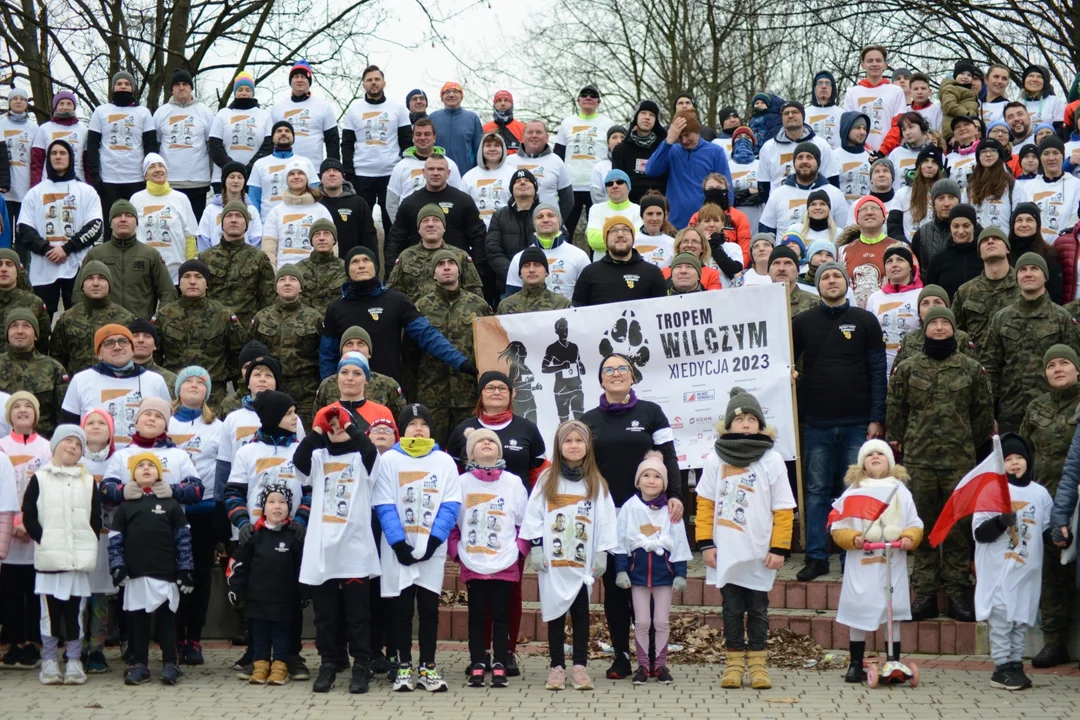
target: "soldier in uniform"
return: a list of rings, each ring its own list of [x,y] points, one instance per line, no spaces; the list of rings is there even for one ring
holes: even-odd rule
[[[100,327],[112,323],[126,325],[135,319],[129,311],[111,300],[112,273],[101,261],[90,261],[82,266],[76,282],[82,293],[82,301],[63,312],[58,319],[51,338],[51,356],[65,366],[71,376],[97,362],[93,340],[95,334]]]
[[[387,407],[396,418],[405,407],[405,403],[402,391],[397,381],[389,376],[370,370],[370,377],[366,384],[364,393],[366,398]],[[343,333],[339,346],[341,357],[350,352],[359,352],[370,361],[371,351],[371,339],[369,333],[362,327],[354,326],[349,328]],[[341,399],[336,374],[324,379],[320,384],[316,396],[315,407],[317,411]]]
[[[220,243],[200,253],[197,258],[208,266],[211,274],[208,283],[208,296],[231,310],[237,317],[243,327],[247,327],[258,311],[271,305],[274,300],[274,268],[267,256],[258,249],[246,242],[246,235],[250,216],[246,204],[240,201],[231,201],[222,209],[221,222],[223,235]]]
[[[26,307],[36,314],[39,326],[44,330],[38,339],[37,348],[39,352],[47,354],[49,349],[51,318],[43,301],[36,294],[19,286],[21,267],[17,253],[9,248],[2,248],[0,252],[0,317],[5,317],[8,311],[17,307]],[[7,349],[6,333],[0,340],[0,352]]]
[[[475,317],[491,315],[490,308],[482,297],[462,289],[460,283],[461,267],[458,253],[449,247],[435,252],[432,258],[433,275],[437,284],[435,290],[417,301],[417,310],[463,354],[475,363],[473,323]],[[417,393],[417,400],[431,411],[434,421],[431,436],[441,445],[445,445],[453,428],[463,421],[473,416],[474,406],[467,404],[475,399],[477,378],[472,374],[454,372],[440,360],[426,353],[420,357]]]
[[[151,318],[159,307],[177,300],[177,293],[164,260],[156,249],[138,241],[136,236],[137,212],[129,200],[116,200],[110,211],[111,240],[91,248],[83,260],[84,265],[94,260],[100,260],[110,270],[113,281],[110,292],[111,299],[128,310],[135,317]],[[73,303],[81,302],[81,291],[76,287]]]
[[[276,300],[272,305],[259,311],[251,321],[250,337],[263,343],[269,348],[270,354],[280,361],[283,369],[283,391],[294,398],[297,413],[309,428],[314,415],[314,401],[320,380],[318,364],[318,348],[321,340],[323,315],[300,301],[302,293],[302,280],[300,272],[294,264],[286,264],[276,272]]]
[[[136,318],[127,325],[128,330],[133,334],[133,360],[135,364],[149,371],[158,373],[165,379],[170,395],[174,395],[177,375],[161,366],[155,361],[154,356],[158,348],[158,340],[157,329],[148,319]]]
[[[301,302],[324,316],[328,305],[341,296],[341,286],[348,281],[344,260],[336,255],[337,231],[335,223],[325,219],[318,219],[311,225],[310,236],[313,251],[296,265],[302,275],[301,282],[303,289]]]
[[[1043,358],[1043,366],[1050,391],[1037,397],[1028,405],[1020,429],[1021,435],[1031,443],[1034,457],[1034,477],[1054,498],[1061,478],[1066,457],[1080,418],[1077,411],[1080,400],[1080,360],[1074,348],[1061,344],[1050,346]],[[1046,668],[1068,663],[1069,656],[1067,647],[1075,586],[1075,563],[1061,565],[1061,549],[1052,543],[1044,543],[1040,609],[1044,646],[1032,660],[1033,667]]]
[[[38,433],[44,437],[49,437],[60,422],[62,402],[67,391],[69,376],[61,364],[52,358],[38,352],[35,348],[39,326],[36,312],[24,307],[16,307],[9,310],[5,317],[5,334],[7,341],[7,349],[0,367],[0,390],[10,394],[20,390],[28,391],[37,398],[40,405]]]
[[[466,292],[483,296],[483,291],[480,276],[471,259],[466,252],[445,242],[446,220],[442,208],[434,203],[422,207],[417,214],[417,227],[421,242],[404,249],[397,259],[386,283],[387,287],[402,292],[415,302],[434,291],[436,286],[433,269],[433,257],[440,249],[448,249],[454,254],[462,273],[462,289]]]
[[[236,389],[227,395],[218,406],[216,415],[223,422],[229,413],[242,407],[244,398],[250,394],[246,386],[246,380],[248,372],[248,366],[255,360],[261,357],[271,356],[269,350],[263,343],[252,340],[246,343],[240,351],[238,361],[242,378],[234,384]]]
[[[1049,274],[1046,260],[1035,252],[1023,253],[1016,262],[1016,278],[1021,294],[1021,298],[996,314],[992,320],[986,347],[982,352],[984,364],[989,375],[997,406],[996,415],[1001,432],[1017,432],[1029,403],[1046,389],[1042,358],[1050,346],[1059,343],[1075,348],[1080,346],[1080,330],[1075,319],[1063,308],[1053,303],[1046,289]]]
[[[701,281],[702,266],[699,258],[692,253],[684,252],[674,256],[670,263],[670,276],[667,282],[667,295],[677,295],[704,291]]]
[[[918,514],[926,527],[933,527],[945,503],[961,478],[976,463],[976,449],[992,434],[994,426],[993,401],[986,373],[977,361],[959,352],[955,336],[955,318],[948,308],[937,306],[929,309],[924,318],[925,337],[923,351],[895,365],[889,386],[886,424],[888,441],[903,460],[912,478],[914,498]],[[971,543],[970,520],[957,523],[939,550],[924,542],[915,553],[912,582],[916,595],[911,617],[919,621],[938,617],[937,593],[943,579],[949,600],[949,615],[959,621],[974,621],[974,610],[967,596],[970,585],[969,558]]]
[[[978,251],[983,263],[983,273],[960,286],[953,300],[952,307],[957,320],[957,329],[965,331],[974,345],[979,359],[985,363],[983,356],[990,331],[991,322],[998,311],[1011,304],[1021,296],[1016,279],[1016,271],[1009,265],[1008,256],[1010,248],[1007,234],[999,228],[989,226],[979,234]]]
[[[779,245],[774,248],[770,255],[767,266],[769,276],[773,283],[785,283],[788,292],[790,304],[790,315],[792,319],[800,313],[817,307],[820,303],[819,297],[798,287],[799,263],[798,255],[787,245]],[[758,234],[770,240],[774,237],[770,234]]]
[[[499,303],[497,314],[501,315],[564,309],[570,307],[570,299],[547,289],[546,281],[549,269],[546,256],[541,248],[535,246],[531,246],[522,251],[519,261],[519,272],[523,284],[520,291],[511,295]]]
[[[949,307],[949,297],[942,286],[930,284],[924,287],[918,296],[917,302],[920,319],[920,327],[905,334],[892,365],[896,366],[909,357],[922,353],[925,337],[923,326],[925,325],[925,316],[931,307]],[[969,334],[957,328],[954,333],[959,351],[978,360],[977,349],[971,339]]]
[[[160,353],[163,365],[175,373],[193,364],[205,368],[210,372],[213,390],[207,404],[214,409],[224,396],[227,382],[239,380],[239,368],[236,360],[239,350],[247,340],[245,331],[234,314],[222,304],[207,297],[207,282],[210,276],[210,269],[198,259],[192,259],[182,264],[178,272],[182,296],[178,301],[162,307],[152,321],[157,328],[161,344]]]

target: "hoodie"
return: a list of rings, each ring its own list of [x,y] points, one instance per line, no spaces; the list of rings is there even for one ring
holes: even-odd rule
[[[351,182],[344,180],[341,195],[332,198],[323,191],[318,202],[329,210],[337,230],[337,257],[345,258],[354,247],[362,246],[371,249],[378,255],[378,241],[372,210],[365,199],[357,195]]]
[[[461,180],[460,188],[473,198],[486,228],[490,225],[491,219],[496,210],[505,206],[511,198],[511,178],[517,167],[511,162],[507,162],[508,154],[506,143],[499,132],[490,132],[484,135],[476,155],[476,166],[467,172]],[[496,140],[500,146],[500,158],[494,165],[489,166],[483,156],[484,143],[490,140]]]
[[[1041,123],[1051,123],[1058,129],[1062,128],[1065,112],[1065,103],[1060,97],[1056,95],[1052,85],[1052,79],[1049,72],[1045,67],[1033,65],[1024,69],[1023,77],[1033,74],[1039,74],[1043,80],[1043,90],[1037,95],[1031,95],[1023,90],[1019,100],[1024,103],[1030,115],[1032,128]]]
[[[840,145],[834,152],[834,157],[839,174],[839,187],[849,203],[853,203],[861,197],[871,192],[871,167],[872,159],[865,145],[853,145],[849,143],[849,136],[856,119],[863,118],[869,129],[870,118],[866,114],[855,111],[842,112],[839,129]]]
[[[811,90],[811,100],[810,105],[806,106],[806,118],[807,122],[816,134],[826,140],[833,149],[839,148],[846,138],[846,134],[840,128],[843,109],[837,105],[837,97],[836,82],[832,72],[822,71],[815,74]],[[815,87],[819,79],[827,79],[831,86],[831,96],[823,103],[819,103],[816,96]]]
[[[629,126],[629,131],[625,139],[611,151],[611,167],[625,172],[630,179],[630,201],[636,203],[650,190],[656,190],[666,195],[667,176],[650,177],[646,174],[645,169],[649,158],[661,143],[665,142],[667,130],[659,124],[659,117],[650,135],[644,138],[637,137],[635,129],[642,108],[640,103]],[[704,126],[700,135],[705,139]]]

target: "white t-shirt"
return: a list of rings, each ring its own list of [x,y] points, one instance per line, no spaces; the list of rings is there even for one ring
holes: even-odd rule
[[[997,227],[1009,231],[1012,210],[1021,202],[1030,202],[1031,198],[1028,184],[1016,182],[1011,191],[1007,190],[1001,197],[984,199],[976,208],[977,220],[982,227]],[[966,188],[962,192],[961,203],[969,203],[968,192]]]
[[[557,205],[559,201],[558,192],[563,189],[572,185],[571,175],[564,161],[552,152],[537,158],[524,157],[520,151],[516,154],[509,156],[508,162],[514,163],[517,168],[529,170],[534,176],[538,184],[538,196],[541,203],[549,203]]]
[[[660,268],[669,267],[671,261],[675,254],[674,249],[674,238],[664,234],[653,236],[646,235],[639,227],[635,240],[634,247],[646,261]]]
[[[107,103],[95,108],[88,129],[101,134],[100,162],[101,182],[113,184],[139,183],[144,181],[142,162],[146,152],[143,146],[143,133],[156,130],[150,111],[140,105],[123,107]]]
[[[167,384],[160,374],[148,370],[136,375],[121,378],[104,375],[91,367],[75,374],[72,378],[60,409],[82,417],[89,410],[99,408],[108,413],[114,420],[115,433],[114,440],[117,452],[127,446],[135,432],[134,423],[138,407],[144,397],[157,397],[171,404],[172,400]]]
[[[260,428],[261,422],[254,411],[241,407],[228,414],[224,421],[218,442],[216,459],[223,462],[232,463],[238,449],[254,441],[256,433]],[[303,440],[305,433],[302,423],[298,423],[296,433],[298,442]]]
[[[198,236],[198,222],[195,217],[189,200],[182,192],[172,190],[164,196],[154,195],[147,190],[142,190],[132,196],[131,201],[138,212],[137,239],[147,245],[156,249],[164,259],[174,284],[178,283],[178,271],[181,264],[187,259],[186,246],[186,238]]]
[[[504,470],[496,481],[488,482],[479,479],[469,472],[460,475],[459,480],[463,502],[457,525],[461,535],[456,549],[459,562],[473,572],[489,575],[506,570],[516,563],[520,554],[517,542],[518,528],[523,524],[528,498],[523,480],[516,475]]]
[[[767,450],[763,456],[744,470],[727,466],[714,451],[708,456],[697,486],[698,496],[714,501],[713,540],[717,548],[717,568],[706,568],[706,582],[719,588],[731,583],[750,589],[769,592],[773,585],[777,571],[766,569],[765,560],[771,546],[774,511],[796,508],[796,504],[792,495],[783,458],[774,450]],[[698,517],[701,523],[710,519]]]
[[[891,373],[893,362],[903,339],[906,334],[919,328],[921,324],[918,308],[918,297],[922,289],[919,288],[898,293],[887,294],[881,289],[876,290],[867,300],[865,309],[876,316],[885,336],[887,359],[887,376]]]
[[[310,239],[310,227],[316,220],[323,219],[333,222],[333,217],[325,206],[317,202],[302,205],[283,202],[274,207],[270,212],[263,227],[263,235],[277,240],[277,258],[276,267],[280,268],[287,264],[295,264],[308,257],[312,251]]]
[[[1032,127],[1042,123],[1064,122],[1066,103],[1058,95],[1049,95],[1038,100],[1022,100],[1029,113]]]
[[[563,145],[566,149],[565,153],[566,165],[570,174],[575,192],[588,192],[591,175],[595,163],[607,156],[607,132],[613,121],[603,115],[597,115],[587,120],[575,115],[564,119],[560,125],[555,140],[555,145]]]
[[[85,170],[83,166],[83,158],[86,147],[86,141],[89,128],[85,123],[79,121],[72,125],[65,125],[49,121],[39,126],[34,136],[32,148],[47,151],[49,145],[56,141],[64,141],[72,148],[76,178],[82,182],[86,182]],[[43,167],[42,178],[47,176]],[[49,161],[46,155],[46,166]]]
[[[158,108],[153,117],[160,144],[160,153],[168,164],[170,181],[177,184],[209,185],[211,180],[211,164],[207,143],[215,116],[204,104],[195,101],[183,107],[169,102]]]
[[[221,223],[221,217],[223,213],[223,206],[216,199],[207,204],[199,223],[197,248],[200,252],[220,244],[223,234]],[[247,229],[246,238],[247,243],[256,247],[260,247],[263,234],[263,226],[258,209],[249,203],[246,203],[247,209],[250,216]]]
[[[840,190],[828,182],[817,188],[803,189],[793,185],[781,184],[770,189],[770,194],[759,223],[764,226],[776,229],[776,238],[778,243],[787,229],[794,225],[801,226],[806,213],[807,198],[815,190],[823,190],[829,195],[831,202],[831,215],[837,227],[846,227],[850,213],[848,201]]]
[[[943,128],[943,114],[940,105],[931,101],[927,107],[915,110],[914,111],[919,113],[927,122],[932,130],[941,132]]]
[[[389,99],[377,104],[372,104],[363,97],[351,103],[343,119],[343,130],[355,132],[356,138],[353,162],[355,174],[359,177],[384,177],[390,175],[405,148],[400,147],[398,141],[398,128],[410,126],[409,112],[404,105]]]
[[[592,262],[585,252],[568,242],[563,242],[550,249],[541,248],[547,258],[549,271],[546,281],[547,289],[563,296],[572,300],[574,286],[583,269]],[[523,286],[519,271],[520,257],[523,251],[518,251],[511,260],[507,275],[506,286],[519,288]]]
[[[102,220],[102,211],[99,196],[90,186],[77,180],[57,182],[45,178],[25,193],[17,222],[31,226],[49,243],[51,248],[60,248],[76,233],[93,220]],[[36,286],[50,285],[58,279],[74,278],[78,274],[81,262],[90,249],[84,249],[69,255],[60,264],[54,263],[42,255],[32,254],[28,274],[31,285]]]
[[[668,507],[651,508],[643,502],[639,495],[635,493],[617,512],[616,532],[618,545],[614,553],[630,555],[637,549],[644,548],[661,556],[660,562],[676,563],[691,561],[692,555],[686,535],[685,526],[682,522],[672,523]]]
[[[282,120],[290,122],[294,131],[294,142],[293,151],[298,155],[305,157],[317,168],[324,158],[324,132],[337,126],[337,112],[329,102],[321,98],[310,96],[301,102],[294,102],[289,91],[278,97],[271,111],[271,125]],[[318,174],[308,176],[313,181],[318,179]]]
[[[893,189],[898,190],[905,185],[905,174],[907,170],[915,168],[916,161],[921,149],[910,149],[900,145],[891,151],[888,156],[888,160],[892,162],[895,170],[894,177]]]
[[[742,275],[741,282],[742,286],[747,286],[769,284],[773,282],[767,274],[761,275],[752,266],[750,268],[744,271]]]
[[[259,442],[251,442],[238,449],[232,463],[227,485],[247,485],[246,498],[246,506],[251,524],[255,523],[262,514],[262,509],[259,505],[259,496],[265,487],[272,484],[284,484],[292,493],[289,515],[292,519],[299,508],[303,492],[300,478],[293,462],[293,454],[300,443],[294,442],[285,447]]]
[[[853,203],[871,192],[871,158],[868,152],[852,153],[842,148],[833,151],[839,172],[840,188],[849,203]]]
[[[960,186],[961,190],[965,190],[971,175],[975,169],[977,161],[977,152],[962,155],[956,152],[951,152],[946,157],[946,161],[949,167],[949,177],[957,182]]]
[[[1065,174],[1060,178],[1049,183],[1042,174],[1026,183],[1024,189],[1030,193],[1031,199],[1041,210],[1041,228],[1044,240],[1052,245],[1061,231],[1072,227],[1077,221],[1078,202],[1080,202],[1080,180],[1070,174]]]
[[[593,204],[606,202],[607,198],[605,180],[607,174],[612,168],[612,164],[610,158],[606,158],[598,161],[594,166],[590,178],[590,196]]]
[[[488,169],[478,165],[468,171],[462,179],[460,188],[471,196],[479,210],[480,217],[487,227],[495,211],[508,204],[512,196],[510,190],[511,178],[518,167],[504,161],[498,168]]]
[[[586,485],[583,481],[571,482],[559,476],[556,503],[548,503],[542,491],[550,473],[546,470],[534,487],[528,501],[525,520],[519,535],[526,540],[542,539],[544,555],[549,567],[547,571],[537,573],[542,616],[544,622],[558,618],[565,614],[583,587],[591,588],[596,580],[592,575],[592,567],[597,553],[613,550],[618,546],[616,510],[610,494],[600,490],[598,498],[590,499],[585,495]]]
[[[775,139],[770,139],[764,143],[759,153],[758,159],[759,163],[758,176],[759,181],[770,182],[774,188],[781,183],[786,177],[794,172],[794,151],[799,142],[778,143]],[[838,174],[839,170],[830,145],[826,140],[815,135],[810,141],[820,149],[821,159],[819,165],[819,171],[822,176],[828,178]]]
[[[259,214],[265,221],[273,207],[282,201],[283,196],[287,189],[287,169],[289,164],[295,160],[306,165],[306,170],[310,185],[319,177],[316,167],[305,157],[295,154],[289,158],[281,158],[271,155],[262,157],[254,163],[247,183],[248,187],[259,187],[261,191]]]
[[[825,140],[834,150],[839,148],[841,144],[840,129],[840,122],[844,109],[836,104],[825,108],[811,105],[805,107],[806,115],[806,123],[810,125],[817,136]]]
[[[878,149],[892,126],[893,118],[904,111],[906,100],[904,92],[900,87],[891,84],[884,80],[879,86],[869,87],[857,84],[847,89],[844,99],[844,110],[857,111],[869,116],[871,121],[866,142],[867,147],[872,150]]]
[[[130,445],[122,449],[116,451],[109,460],[104,473],[104,478],[115,480],[122,486],[132,482],[132,473],[128,460],[135,455],[147,452],[154,454],[161,461],[163,472],[161,479],[167,485],[177,485],[184,479],[194,477],[201,478],[187,452],[179,447],[144,448],[134,445]],[[213,495],[212,486],[209,494]],[[204,491],[206,486],[204,481]]]
[[[246,110],[225,108],[217,112],[211,124],[209,137],[222,140],[226,152],[232,160],[247,165],[255,155],[271,129],[270,112],[260,107],[254,107]],[[221,168],[214,163],[212,170],[212,182],[221,181]]]
[[[397,203],[391,203],[388,197],[388,211],[392,221],[396,220],[397,209],[405,198],[426,185],[426,180],[423,175],[423,171],[426,161],[410,153],[403,156],[391,170],[387,193],[397,198]],[[447,184],[452,187],[463,190],[462,179],[457,164],[449,156],[445,156],[449,169],[449,176]]]
[[[203,501],[215,499],[215,486],[216,464],[220,441],[224,425],[221,421],[215,418],[211,423],[207,424],[199,417],[187,422],[179,420],[176,416],[172,416],[168,423],[168,433],[170,438],[177,447],[187,453],[204,488],[202,497]]]
[[[906,241],[910,243],[913,239],[918,227],[913,221],[912,212],[911,186],[905,185],[895,192],[892,202],[895,206],[895,208],[901,211],[903,218],[903,227]],[[930,206],[930,199],[928,195],[926,201],[928,209],[920,225],[927,223],[932,217],[932,209]],[[893,209],[887,203],[887,210]]]
[[[7,113],[0,114],[0,134],[7,147],[11,180],[10,190],[2,195],[4,199],[13,202],[20,202],[30,186],[31,151],[38,127],[28,109],[26,123],[13,123]]]
[[[38,436],[29,443],[18,442],[8,435],[0,438],[0,501],[0,512],[10,512],[21,513],[23,497],[30,478],[38,469],[49,462],[52,456],[48,439]],[[28,536],[24,541],[12,537],[4,564],[21,565],[33,565],[35,543]]]

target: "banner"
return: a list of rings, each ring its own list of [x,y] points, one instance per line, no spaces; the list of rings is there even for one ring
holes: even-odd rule
[[[740,387],[758,397],[768,424],[778,427],[777,451],[787,460],[795,459],[795,427],[792,396],[789,303],[783,284],[769,284],[583,308],[477,318],[475,327],[478,370],[500,370],[509,376],[516,394],[514,412],[535,422],[549,445],[559,423],[598,406],[602,391],[598,376],[603,357],[615,351],[629,358],[642,379],[633,387],[638,397],[660,404],[672,427],[681,469],[700,468],[713,449],[716,423],[723,417],[732,387]]]

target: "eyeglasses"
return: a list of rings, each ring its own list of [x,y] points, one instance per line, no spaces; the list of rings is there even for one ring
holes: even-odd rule
[[[497,385],[499,386],[489,384],[483,388],[483,392],[490,394],[495,394],[508,393],[510,389],[504,385]]]
[[[613,366],[607,366],[602,369],[602,375],[609,377],[613,376],[617,373],[619,375],[625,375],[629,374],[631,370],[630,365],[625,365]]]
[[[102,345],[106,348],[121,347],[119,348],[128,347],[130,344],[129,340],[121,337],[122,338],[110,338],[103,341]]]
[[[625,185],[625,181],[616,179],[616,180],[609,181],[605,183],[605,186],[609,188],[618,185]]]
[[[370,427],[367,434],[372,435],[393,435],[395,431],[391,428],[383,426]]]

